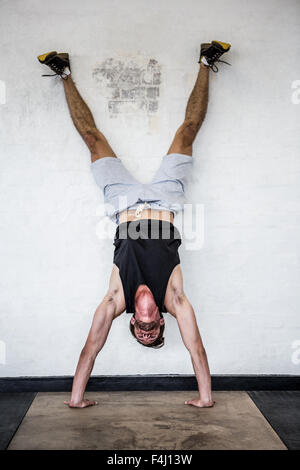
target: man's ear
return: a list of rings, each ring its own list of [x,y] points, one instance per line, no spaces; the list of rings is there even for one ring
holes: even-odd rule
[[[165,318],[160,318],[160,325],[164,325],[165,324],[164,319]]]
[[[130,322],[133,326],[134,325],[136,321],[133,315],[130,320]]]

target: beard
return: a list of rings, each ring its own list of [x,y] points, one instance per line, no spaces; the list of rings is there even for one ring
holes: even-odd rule
[[[139,327],[141,330],[146,331],[150,331],[156,328],[160,325],[160,321],[158,320],[159,321],[146,322],[142,322],[138,320],[136,320],[135,323],[135,325]]]

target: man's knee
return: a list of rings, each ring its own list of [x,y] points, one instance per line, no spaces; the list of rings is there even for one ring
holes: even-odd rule
[[[103,145],[103,142],[106,140],[104,136],[96,129],[89,129],[83,134],[83,138],[91,153],[96,153],[97,149],[98,146],[99,148],[99,145]]]
[[[195,139],[199,129],[198,123],[194,121],[190,120],[185,120],[182,125],[178,128],[172,145],[175,146],[179,153],[181,152],[185,153],[186,149],[192,150],[192,145]]]
[[[92,162],[100,158],[107,157],[116,157],[116,155],[110,146],[107,140],[103,134],[99,130],[95,128],[96,129],[89,129],[83,134],[83,138],[89,149],[91,153]]]
[[[183,142],[188,145],[192,145],[192,144],[195,139],[199,129],[199,126],[197,122],[193,121],[184,121],[183,125],[181,126],[181,130],[180,134],[182,137]]]

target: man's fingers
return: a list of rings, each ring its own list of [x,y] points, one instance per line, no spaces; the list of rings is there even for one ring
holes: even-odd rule
[[[193,404],[198,401],[200,400],[197,399],[193,399],[191,400],[187,400],[186,399],[185,404]]]
[[[87,405],[88,406],[92,406],[100,404],[96,401],[92,401],[88,400],[86,401]]]
[[[188,400],[184,402],[186,405],[190,405],[201,408],[206,408],[213,407],[215,403],[215,400],[212,400],[212,402],[201,402],[201,401],[197,399],[192,399],[194,400]]]
[[[64,404],[69,406],[71,408],[83,408],[91,406],[98,405],[99,403],[98,401],[90,400],[85,400],[75,405],[70,401],[66,401],[68,400],[64,401]]]

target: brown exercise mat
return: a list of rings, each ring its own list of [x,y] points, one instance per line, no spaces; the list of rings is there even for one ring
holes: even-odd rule
[[[216,404],[213,409],[201,409],[184,405],[184,401],[197,396],[197,392],[88,392],[85,397],[99,401],[100,405],[81,410],[70,409],[62,403],[69,397],[67,393],[39,393],[34,401],[10,445],[8,449],[96,449],[121,450],[166,449],[170,450],[223,449],[287,449],[249,397],[246,392],[217,392],[213,394]]]

